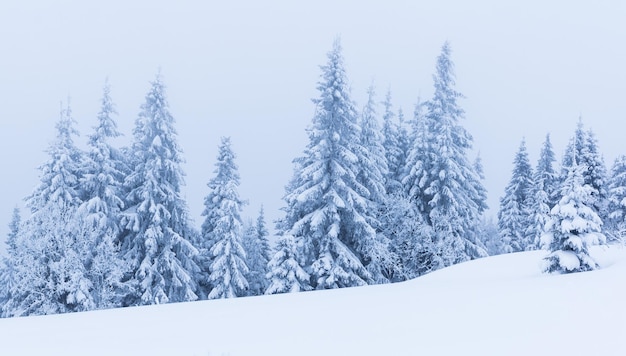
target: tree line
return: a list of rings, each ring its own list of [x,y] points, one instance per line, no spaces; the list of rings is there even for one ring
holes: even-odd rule
[[[586,130],[581,119],[563,154],[559,170],[556,166],[556,158],[548,133],[541,149],[539,159],[534,169],[529,160],[525,140],[522,141],[513,161],[513,168],[510,180],[501,199],[498,214],[498,233],[486,241],[491,254],[536,250],[543,247],[551,251],[543,268],[549,272],[574,272],[594,269],[598,266],[589,255],[589,245],[604,243],[621,243],[626,229],[626,156],[620,155],[615,161],[611,170],[607,170],[594,133],[591,129]]]
[[[527,248],[527,241],[536,241],[537,232],[529,226],[545,226],[546,216],[535,214],[523,222],[526,233],[521,237],[517,225],[506,227],[507,213],[500,213],[500,231],[507,247],[494,247],[493,235],[482,217],[487,208],[481,159],[469,159],[474,139],[461,123],[465,115],[458,101],[464,96],[455,89],[455,77],[450,45],[445,42],[435,64],[433,98],[417,103],[409,120],[401,109],[394,109],[390,90],[379,103],[373,86],[367,90],[368,100],[360,110],[351,97],[340,40],[335,41],[317,83],[318,93],[305,151],[293,160],[293,175],[285,189],[283,215],[276,223],[277,241],[270,247],[263,209],[254,221],[240,216],[245,200],[238,195],[239,173],[230,138],[222,138],[213,176],[208,180],[209,194],[205,197],[202,226],[198,229],[191,225],[187,205],[181,194],[184,177],[181,152],[161,77],[155,77],[133,128],[133,143],[128,147],[115,148],[111,142],[119,134],[114,117],[116,112],[106,84],[94,132],[88,137],[88,150],[79,150],[73,141],[77,134],[69,106],[61,112],[55,140],[48,149],[49,159],[40,168],[40,183],[26,201],[29,212],[24,218],[15,210],[6,242],[8,255],[2,262],[0,300],[4,317],[60,313],[107,308],[337,288],[403,281],[457,263],[489,255],[487,251],[510,252]],[[532,182],[519,178],[521,187],[551,184],[553,177],[536,171]],[[548,192],[543,201],[533,203],[543,213],[557,198]],[[509,189],[537,197],[529,188]],[[501,206],[513,206],[507,197]]]

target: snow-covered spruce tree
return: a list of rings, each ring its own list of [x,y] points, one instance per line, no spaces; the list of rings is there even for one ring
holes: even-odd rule
[[[608,207],[609,217],[606,223],[610,226],[607,230],[607,239],[612,242],[624,242],[624,236],[626,236],[626,156],[620,154],[616,159],[611,170],[611,176],[608,189],[609,203]]]
[[[359,172],[356,180],[368,190],[368,210],[364,216],[368,219],[368,224],[376,229],[377,233],[374,239],[367,239],[350,242],[349,246],[354,246],[363,263],[371,274],[375,283],[383,283],[388,282],[383,272],[387,267],[383,266],[388,259],[388,237],[380,233],[381,227],[378,218],[379,212],[386,199],[385,181],[388,174],[388,169],[385,151],[383,144],[384,138],[377,121],[375,95],[374,86],[369,86],[368,91],[368,100],[362,112],[360,123],[361,133],[360,142],[361,152],[357,152],[359,159]]]
[[[596,138],[591,130],[585,131],[583,126],[582,119],[580,119],[575,132],[569,143],[563,158],[561,177],[561,183],[565,180],[568,174],[567,167],[571,166],[574,162],[578,165],[585,167],[582,172],[584,183],[590,185],[594,190],[593,194],[588,198],[590,199],[588,203],[604,221],[607,217],[607,189],[606,185],[608,181],[606,169],[603,158],[599,152]]]
[[[546,228],[547,233],[542,236],[542,244],[551,252],[544,260],[544,272],[553,273],[567,273],[593,270],[598,267],[596,262],[589,255],[589,246],[605,242],[605,237],[601,232],[602,222],[595,211],[587,203],[594,190],[589,184],[584,184],[583,171],[586,167],[576,164],[574,159],[573,164],[569,167],[567,177],[563,183],[560,192],[561,198],[558,203],[551,211],[551,218]]]
[[[533,188],[533,174],[527,153],[525,140],[522,140],[519,149],[514,158],[512,176],[505,190],[505,194],[500,200],[500,208],[498,212],[498,225],[499,233],[503,241],[504,253],[516,252],[525,251],[528,245],[532,245],[532,238],[527,233],[528,229],[531,224],[531,207]]]
[[[6,237],[5,243],[6,247],[6,255],[2,259],[2,263],[0,267],[0,295],[0,317],[6,317],[3,306],[11,299],[11,291],[15,286],[17,280],[15,279],[18,259],[18,251],[17,240],[20,229],[21,221],[20,209],[16,206],[13,211],[12,218],[9,224],[9,232]]]
[[[246,277],[249,271],[246,261],[247,257],[242,243],[243,233],[243,225],[240,215],[242,207],[245,203],[239,196],[237,189],[239,185],[239,177],[238,168],[234,161],[235,156],[231,148],[230,138],[222,137],[216,164],[215,175],[208,183],[210,191],[204,202],[205,207],[202,214],[205,218],[201,234],[203,261],[202,269],[204,273],[208,274],[209,290],[205,291],[209,299],[231,298],[245,296],[249,288],[249,284]]]
[[[526,246],[526,250],[535,250],[541,248],[540,238],[545,232],[545,228],[548,221],[551,208],[555,205],[554,198],[557,194],[558,177],[555,169],[553,166],[556,159],[552,147],[549,134],[548,134],[541,149],[540,156],[535,171],[534,171],[532,192],[530,196],[531,201],[529,221],[529,226],[527,230],[527,234],[530,240],[530,245]]]
[[[89,150],[85,160],[83,175],[80,180],[81,189],[84,193],[83,202],[79,208],[79,215],[85,236],[83,236],[90,248],[90,255],[85,256],[88,275],[93,285],[92,295],[97,308],[108,308],[120,306],[122,297],[128,292],[121,281],[126,271],[126,264],[120,255],[116,244],[121,230],[119,225],[123,206],[122,186],[124,178],[123,171],[123,158],[121,153],[111,145],[110,140],[120,135],[113,117],[116,113],[110,94],[110,88],[107,81],[104,88],[100,111],[97,118],[98,123],[88,141]]]
[[[150,88],[135,124],[131,156],[132,172],[125,178],[124,187],[128,192],[122,217],[121,252],[130,269],[124,281],[129,283],[132,289],[123,302],[124,305],[142,305],[197,300],[195,275],[200,271],[193,258],[198,252],[189,240],[190,230],[187,206],[181,195],[184,174],[181,167],[182,154],[177,142],[177,136],[174,126],[174,119],[170,112],[161,78],[158,74]]]
[[[268,271],[266,277],[269,284],[264,294],[272,294],[296,292],[311,290],[310,281],[310,276],[298,262],[299,256],[299,251],[293,236],[287,235],[283,235],[278,239],[275,252],[267,267]]]
[[[308,131],[309,141],[303,157],[296,159],[294,176],[287,187],[285,216],[277,227],[282,234],[294,236],[299,249],[298,260],[311,277],[311,285],[318,290],[363,285],[371,281],[371,275],[362,263],[372,258],[361,254],[366,251],[362,248],[376,238],[376,232],[369,222],[369,191],[356,179],[360,169],[359,153],[363,150],[360,144],[360,130],[354,105],[350,97],[340,44],[337,39],[328,55],[328,63],[321,67],[322,73],[318,88],[320,97],[314,100],[316,110],[311,127]]]
[[[586,139],[585,148],[579,163],[587,167],[583,174],[585,184],[589,184],[594,190],[591,200],[591,204],[593,208],[600,217],[602,221],[608,220],[608,183],[609,179],[605,163],[598,147],[598,142],[593,132],[590,128],[586,134]]]
[[[388,168],[385,148],[383,144],[384,139],[376,117],[375,89],[372,85],[367,90],[368,96],[368,100],[362,112],[360,123],[361,132],[360,143],[361,152],[358,152],[360,160],[359,164],[360,170],[357,176],[358,181],[369,191],[369,200],[376,205],[381,203],[384,198],[386,192],[384,182],[389,170]]]
[[[391,95],[391,91],[388,90],[383,103],[384,108],[382,134],[383,134],[383,146],[385,153],[388,169],[385,184],[387,193],[394,193],[402,190],[401,180],[402,178],[402,171],[405,165],[406,157],[405,147],[402,147],[400,135],[402,130],[394,120],[395,114],[392,109]]]
[[[42,173],[39,185],[26,202],[32,213],[20,227],[16,238],[14,279],[18,281],[10,290],[11,298],[4,307],[4,314],[10,316],[40,315],[89,310],[95,307],[91,293],[92,285],[85,266],[85,257],[89,253],[87,245],[82,237],[81,228],[77,214],[77,207],[81,203],[78,186],[82,157],[82,153],[74,146],[73,137],[77,132],[74,128],[74,121],[69,107],[61,112],[61,117],[57,124],[57,137],[48,150],[51,159],[40,167]]]
[[[438,254],[443,260],[445,266],[475,258],[486,256],[486,252],[477,239],[475,228],[481,214],[486,208],[482,184],[474,168],[467,158],[467,154],[472,145],[472,137],[461,125],[459,121],[464,117],[464,110],[458,106],[457,101],[463,95],[454,89],[454,82],[453,64],[450,58],[450,46],[446,41],[438,58],[434,82],[435,90],[434,97],[424,105],[427,110],[422,123],[416,122],[420,128],[415,136],[407,164],[407,174],[403,180],[403,185],[428,222],[433,227],[438,247]]]
[[[267,288],[268,284],[266,277],[268,264],[271,252],[268,239],[268,232],[264,216],[264,210],[262,206],[259,215],[255,222],[250,221],[245,229],[243,241],[243,246],[247,256],[246,263],[249,269],[245,277],[248,282],[250,287],[248,291],[248,295],[260,295],[264,293]]]

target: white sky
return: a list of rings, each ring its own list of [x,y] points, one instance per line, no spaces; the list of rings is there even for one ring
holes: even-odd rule
[[[244,213],[254,218],[261,204],[265,204],[268,223],[281,216],[283,190],[292,174],[292,159],[300,155],[307,142],[305,129],[311,121],[319,71],[336,35],[341,35],[353,97],[361,108],[367,86],[374,80],[380,100],[391,86],[395,105],[410,115],[418,95],[427,100],[432,92],[432,73],[442,42],[451,41],[459,90],[468,97],[460,103],[468,114],[464,124],[473,135],[476,151],[482,152],[491,212],[494,216],[511,172],[513,156],[524,135],[534,165],[546,132],[550,132],[559,158],[580,117],[595,131],[609,167],[616,156],[626,152],[622,121],[626,118],[626,3],[619,0],[581,1],[442,1],[308,1],[110,1],[104,2],[6,0],[0,5],[0,156],[3,169],[0,178],[0,239],[5,236],[13,207],[32,191],[38,181],[37,167],[48,158],[44,151],[55,136],[54,124],[58,118],[59,102],[71,97],[72,108],[84,142],[96,120],[104,80],[108,75],[119,114],[118,122],[128,142],[137,113],[157,69],[161,68],[186,161],[187,185],[185,189],[189,206],[198,226],[208,180],[212,177],[220,135],[231,136],[242,179],[240,195],[251,203]]]

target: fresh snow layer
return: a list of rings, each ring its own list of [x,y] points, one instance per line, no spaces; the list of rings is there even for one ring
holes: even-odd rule
[[[626,249],[618,247],[592,248],[592,255],[603,269],[597,271],[564,275],[541,274],[541,261],[547,252],[539,251],[502,255],[459,264],[404,283],[279,295],[151,306],[60,315],[9,319],[0,320],[0,354],[7,355],[341,355],[569,355],[626,355]]]

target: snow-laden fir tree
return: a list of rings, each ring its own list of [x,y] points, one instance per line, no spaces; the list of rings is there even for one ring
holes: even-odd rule
[[[484,197],[484,189],[477,173],[466,156],[472,145],[472,137],[459,122],[464,116],[464,111],[456,101],[463,95],[454,89],[455,82],[449,44],[446,41],[438,58],[434,80],[435,92],[433,98],[425,104],[427,113],[416,124],[419,128],[414,136],[407,166],[407,174],[403,180],[403,185],[428,222],[433,227],[438,247],[438,253],[446,266],[471,259],[486,256],[486,252],[477,239],[475,228],[482,213],[486,208]]]
[[[246,227],[243,242],[244,249],[247,257],[246,262],[249,270],[246,275],[246,279],[250,285],[248,295],[260,295],[264,293],[267,288],[268,284],[266,277],[268,264],[271,257],[271,250],[268,238],[269,233],[266,226],[263,207],[261,207],[259,214],[255,222],[249,222]]]
[[[101,109],[97,117],[97,124],[88,142],[89,150],[85,160],[83,175],[80,180],[81,189],[84,193],[83,202],[79,208],[79,214],[85,235],[83,237],[89,245],[90,255],[85,256],[89,277],[93,284],[93,298],[98,308],[108,308],[120,305],[122,297],[128,292],[121,282],[126,271],[125,263],[118,251],[117,242],[120,232],[121,211],[124,207],[122,186],[124,178],[124,166],[122,154],[111,145],[111,140],[121,135],[117,129],[117,125],[113,117],[116,113],[110,94],[110,85],[106,82],[101,103]]]
[[[238,168],[235,162],[235,156],[232,150],[230,138],[222,137],[216,164],[215,175],[208,183],[210,191],[204,201],[204,210],[202,214],[205,218],[201,234],[203,261],[203,272],[208,275],[209,291],[205,291],[209,299],[231,298],[245,296],[249,287],[246,277],[249,271],[246,261],[247,257],[242,243],[243,233],[243,226],[240,214],[242,207],[245,203],[238,195],[239,177]]]
[[[535,250],[541,248],[540,238],[545,232],[545,228],[548,221],[551,208],[555,205],[554,198],[557,194],[558,177],[554,165],[556,159],[552,147],[549,133],[543,144],[538,162],[534,172],[532,192],[530,196],[531,202],[529,221],[529,226],[527,230],[527,234],[530,240],[530,244],[525,248],[528,250]]]
[[[266,276],[268,284],[265,294],[273,294],[297,292],[311,290],[310,281],[310,276],[299,263],[299,250],[292,235],[283,235],[278,239],[273,256],[267,266],[268,272]]]
[[[314,100],[316,108],[312,126],[308,131],[309,141],[303,157],[296,159],[294,176],[288,186],[285,198],[286,205],[285,209],[286,215],[277,226],[282,235],[293,235],[298,246],[298,261],[310,275],[312,286],[317,289],[326,289],[364,285],[371,281],[371,276],[362,262],[370,260],[370,256],[364,256],[362,246],[368,246],[377,236],[368,216],[370,191],[356,179],[360,169],[359,153],[364,149],[360,144],[360,130],[354,105],[350,97],[340,44],[337,39],[328,55],[328,63],[321,67],[322,75],[317,87],[320,97]]]
[[[0,266],[0,286],[3,286],[0,290],[0,317],[6,317],[3,306],[11,299],[11,290],[14,289],[17,282],[16,278],[16,269],[20,266],[16,265],[18,262],[18,249],[17,240],[20,229],[21,221],[20,209],[16,206],[13,211],[12,218],[9,224],[9,232],[6,237],[5,241],[6,251],[6,255],[2,259],[2,263]]]
[[[587,167],[578,165],[574,159],[572,164],[568,169],[568,174],[560,189],[561,198],[550,213],[551,218],[546,227],[546,233],[542,237],[542,243],[550,252],[544,260],[543,271],[551,273],[567,273],[593,270],[599,266],[589,255],[589,246],[605,242],[605,237],[601,232],[602,221],[592,207],[587,204],[594,190],[590,185],[584,183],[583,171]]]
[[[504,253],[525,251],[528,246],[532,245],[532,237],[528,235],[528,229],[532,222],[530,221],[531,214],[533,187],[533,174],[526,147],[525,139],[522,141],[513,161],[514,166],[511,178],[505,189],[505,194],[500,200],[500,208],[498,212],[498,225],[499,233],[503,241]]]
[[[131,156],[132,172],[125,178],[124,187],[128,192],[122,221],[121,252],[131,271],[124,280],[131,284],[133,291],[125,298],[124,305],[140,305],[197,300],[195,276],[200,271],[194,260],[197,251],[190,241],[191,232],[187,206],[181,194],[184,174],[181,167],[183,161],[174,126],[174,119],[170,112],[161,76],[157,75],[150,88],[135,124]]]
[[[85,264],[85,257],[89,252],[87,245],[82,237],[82,228],[76,211],[81,202],[78,185],[82,159],[82,152],[74,145],[73,136],[77,134],[69,106],[61,112],[61,116],[56,126],[57,136],[48,151],[50,159],[40,167],[41,173],[40,183],[32,195],[28,197],[26,203],[30,210],[31,214],[20,227],[17,235],[14,259],[14,280],[19,281],[10,289],[11,299],[4,307],[4,315],[17,316],[51,314],[89,310],[95,307],[91,294],[92,284],[89,278]]]
[[[610,226],[607,230],[607,239],[611,241],[624,241],[624,237],[626,234],[626,156],[621,155],[616,158],[611,170],[611,176],[608,188],[609,203],[608,208],[609,214],[609,218],[607,222]]]

